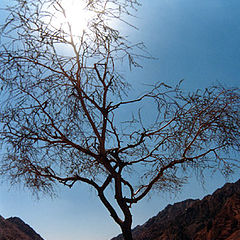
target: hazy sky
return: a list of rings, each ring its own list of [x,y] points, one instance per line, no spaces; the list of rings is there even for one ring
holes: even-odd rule
[[[226,86],[239,86],[240,80],[240,0],[142,0],[142,5],[137,14],[138,18],[133,19],[140,31],[131,30],[127,32],[131,39],[135,41],[144,41],[148,49],[157,60],[144,61],[144,69],[136,69],[130,72],[122,70],[126,77],[133,83],[153,83],[157,81],[163,81],[170,84],[177,83],[180,79],[185,79],[183,86],[187,89],[201,88],[219,82]],[[108,240],[118,234],[120,230],[110,217],[108,213],[98,200],[94,191],[82,184],[77,185],[71,190],[59,186],[58,197],[53,199],[44,196],[38,200],[32,196],[30,192],[19,187],[14,187],[9,190],[9,186],[3,183],[0,187],[0,213],[3,217],[18,216],[31,225],[46,240]],[[205,195],[213,192],[217,187],[221,187],[224,183],[224,179],[219,175],[215,175],[206,184],[206,191],[194,179],[176,197],[165,194],[156,194],[142,202],[133,209],[134,225],[141,224],[164,208],[168,203],[172,203],[189,198],[201,198]],[[236,181],[238,177],[236,173],[230,181]],[[0,5],[7,1],[0,0]],[[3,18],[0,12],[0,21]],[[141,91],[140,85],[136,84]]]

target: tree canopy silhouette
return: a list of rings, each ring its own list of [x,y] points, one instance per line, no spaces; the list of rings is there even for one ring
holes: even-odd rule
[[[213,171],[219,170],[226,176],[232,173],[235,168],[239,168],[239,160],[233,156],[240,150],[240,100],[239,89],[227,89],[221,86],[215,86],[189,93],[183,91],[180,84],[174,87],[158,82],[136,98],[131,98],[131,83],[119,73],[124,63],[128,62],[131,67],[139,67],[140,58],[146,56],[144,47],[142,43],[131,44],[117,28],[119,21],[130,26],[128,18],[139,4],[136,0],[83,0],[86,10],[92,13],[86,28],[79,32],[75,32],[64,8],[64,0],[16,0],[15,5],[8,8],[9,14],[3,27],[0,51],[0,77],[1,83],[0,134],[3,156],[0,161],[1,167],[0,174],[8,176],[12,183],[21,182],[35,191],[51,192],[57,182],[71,188],[77,182],[86,183],[95,189],[100,200],[121,229],[125,240],[132,240],[131,228],[132,222],[131,207],[154,190],[174,190],[180,188],[192,171],[204,176],[204,170]],[[109,199],[106,190],[112,188],[114,199]],[[129,112],[124,118],[120,115],[124,109]],[[148,107],[148,116],[144,115],[143,107]],[[63,20],[60,24],[56,16],[60,14]]]

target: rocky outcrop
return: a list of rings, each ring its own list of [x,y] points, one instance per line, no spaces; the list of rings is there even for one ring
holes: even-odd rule
[[[16,217],[5,219],[1,216],[0,217],[0,240],[43,240],[43,238],[33,230],[30,226],[25,223],[19,218]]]
[[[240,240],[240,180],[235,183],[230,183],[226,184],[220,189],[219,189],[212,194],[207,196],[201,200],[188,200],[168,206],[156,216],[150,219],[144,224],[133,229],[133,236],[134,240],[193,240]],[[112,239],[113,240],[122,240],[121,235]]]

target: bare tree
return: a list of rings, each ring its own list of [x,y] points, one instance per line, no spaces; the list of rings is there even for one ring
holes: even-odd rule
[[[141,56],[143,48],[142,44],[130,44],[114,26],[117,20],[129,24],[125,18],[138,4],[136,0],[84,0],[85,8],[93,14],[87,28],[79,33],[74,33],[61,0],[17,0],[16,5],[9,8],[9,15],[2,29],[2,41],[0,55],[1,101],[0,118],[0,135],[3,155],[0,174],[9,176],[12,182],[21,182],[36,191],[51,192],[57,182],[71,188],[77,182],[86,183],[95,189],[100,200],[121,229],[125,240],[132,240],[131,228],[132,224],[131,207],[154,190],[170,190],[179,189],[193,170],[204,177],[204,170],[213,171],[219,170],[226,176],[239,166],[239,161],[234,158],[234,152],[239,153],[240,101],[239,89],[228,89],[218,86],[185,94],[179,86],[171,87],[163,83],[157,83],[137,98],[130,99],[130,82],[119,74],[121,62],[129,61],[130,66],[139,66],[136,60]],[[122,109],[129,109],[129,105],[134,105],[134,110],[127,115],[121,118]],[[114,200],[108,200],[106,190],[112,186]],[[151,120],[147,116],[143,109],[151,105]],[[63,16],[64,22],[56,24],[56,13]],[[115,209],[112,201],[116,202],[119,210]],[[123,217],[118,216],[120,210]]]

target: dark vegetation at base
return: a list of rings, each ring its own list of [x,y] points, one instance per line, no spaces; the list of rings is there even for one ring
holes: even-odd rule
[[[194,200],[190,199],[173,205],[168,205],[164,210],[160,212],[154,217],[150,219],[144,224],[133,229],[133,236],[134,240],[214,240],[240,240],[240,179],[235,183],[227,183],[222,188],[217,190],[211,195],[206,196],[201,200]],[[121,240],[124,238],[120,235],[111,240]]]

